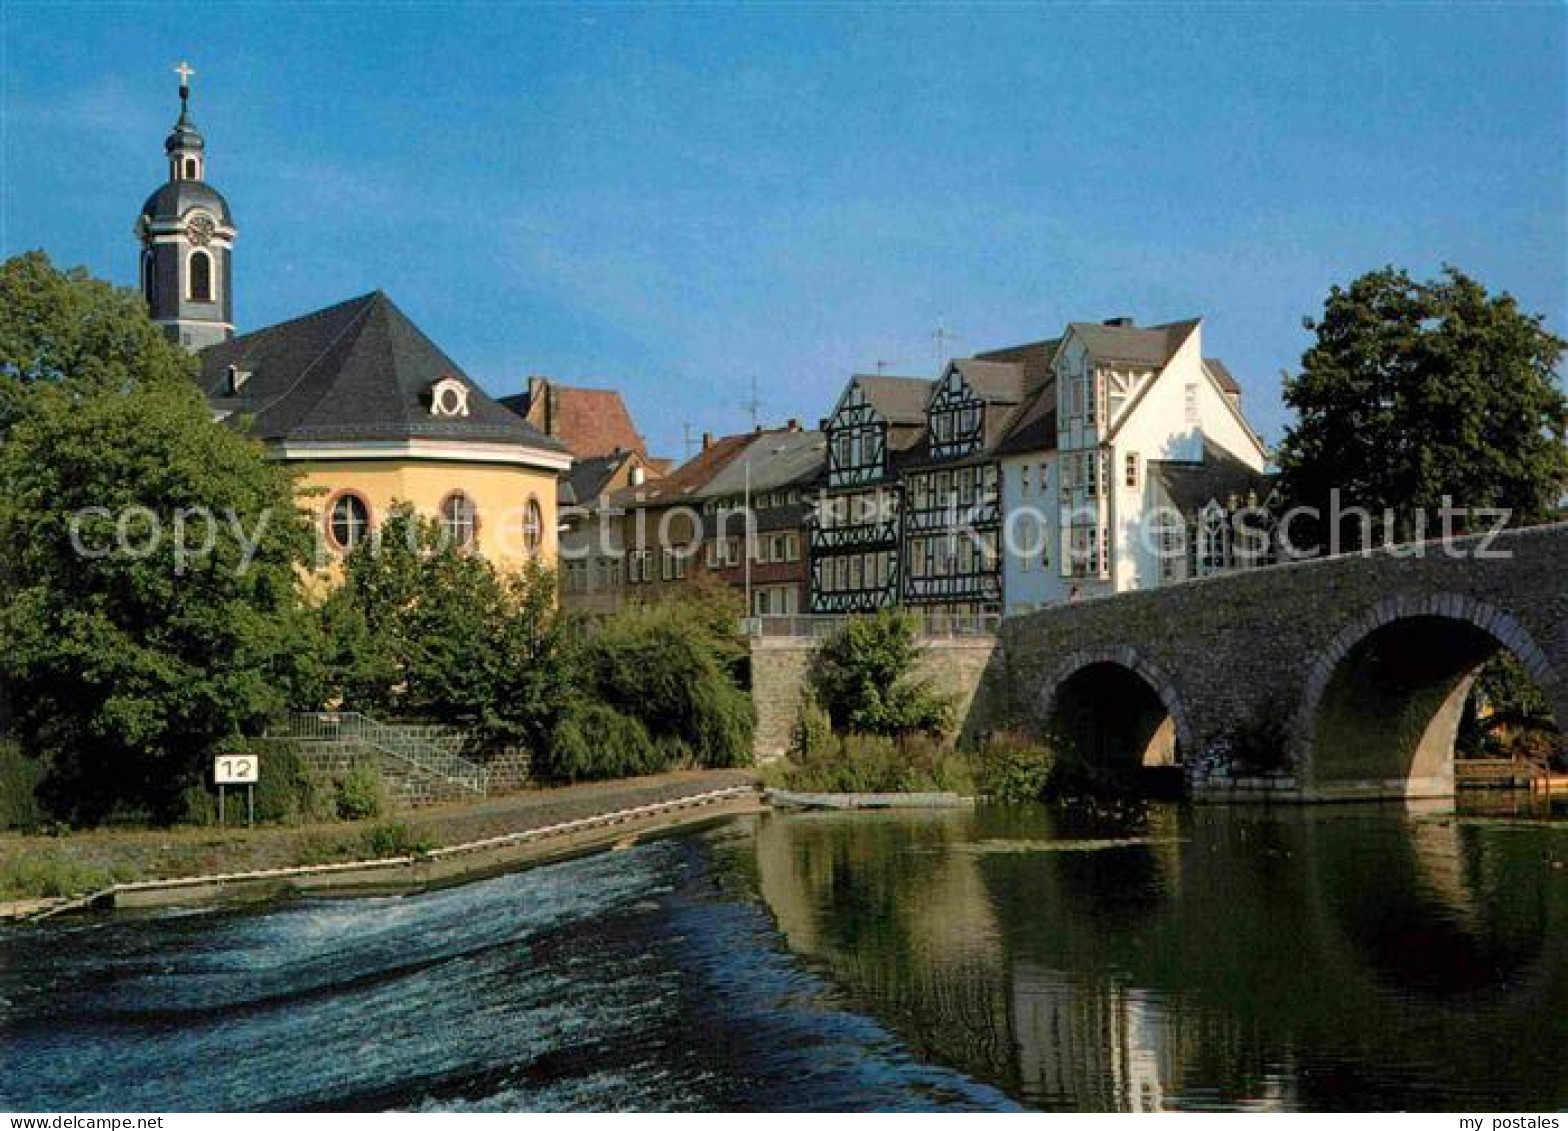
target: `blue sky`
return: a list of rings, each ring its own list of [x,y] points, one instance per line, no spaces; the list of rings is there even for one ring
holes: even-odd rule
[[[241,231],[236,253],[238,320],[249,329],[381,287],[494,394],[516,391],[530,372],[622,388],[656,450],[678,456],[684,431],[743,429],[753,377],[770,420],[824,416],[848,374],[886,360],[897,373],[933,370],[932,330],[942,318],[966,352],[1055,335],[1066,321],[1131,313],[1141,323],[1204,315],[1206,346],[1240,376],[1253,417],[1271,442],[1280,437],[1279,370],[1295,366],[1329,284],[1392,261],[1424,275],[1451,261],[1568,330],[1568,13],[1563,5],[935,7],[639,7],[27,4],[4,2],[0,253],[35,248],[128,285],[135,279],[134,217],[163,174],[161,142],[176,113],[175,61],[195,65],[193,114],[209,141],[209,179],[228,196]]]

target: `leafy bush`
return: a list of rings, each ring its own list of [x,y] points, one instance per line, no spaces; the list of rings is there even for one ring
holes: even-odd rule
[[[913,678],[920,656],[915,620],[906,614],[885,609],[873,615],[851,617],[815,650],[807,674],[810,688],[830,718],[834,730],[840,733],[898,736],[910,734],[941,735],[951,726],[953,705],[950,699],[934,692],[926,681]]]
[[[666,754],[654,743],[641,721],[602,704],[585,704],[575,708],[560,721],[552,738],[544,770],[549,777],[568,782],[630,776],[654,772],[667,767]]]
[[[792,754],[789,758],[768,768],[766,780],[783,788],[808,792],[851,793],[973,792],[975,782],[969,761],[959,752],[928,739],[913,737],[901,739],[872,735],[836,736],[808,751]]]
[[[49,851],[39,852],[30,851],[0,860],[0,899],[54,898],[79,895],[109,886],[117,879],[117,874],[85,866],[58,853]]]
[[[379,772],[368,764],[358,764],[334,781],[334,804],[337,817],[343,820],[355,821],[379,817],[388,810],[389,804],[385,784]]]
[[[750,763],[754,718],[750,697],[742,687],[744,643],[735,624],[684,599],[628,608],[596,624],[577,644],[572,666],[578,677],[577,702],[567,713],[568,726],[557,737],[570,742],[584,731],[583,715],[590,705],[614,704],[615,713],[637,720],[653,743],[671,755],[688,752],[700,766],[715,767],[743,765]],[[564,768],[578,756],[553,752],[546,762],[560,762]],[[588,725],[609,726],[609,719]]]
[[[0,830],[14,830],[29,831],[38,827],[45,817],[35,792],[43,776],[41,765],[37,760],[27,757],[13,742],[0,742]]]
[[[1058,769],[1061,764],[1053,748],[1017,732],[1001,732],[987,737],[975,753],[976,778],[979,791],[990,799],[1006,802],[1026,802],[1042,800],[1059,781]]]
[[[428,830],[415,828],[400,822],[388,822],[373,826],[365,831],[360,839],[360,849],[364,858],[374,859],[425,854],[441,846],[440,840]]]
[[[296,751],[281,743],[276,743],[262,756],[263,766],[255,790],[255,814],[257,821],[290,824],[300,824],[329,816],[330,800],[322,797],[317,781],[308,771]]]
[[[828,715],[808,692],[802,692],[796,718],[791,729],[791,753],[798,761],[815,752],[820,751],[834,742],[831,720]]]
[[[186,787],[181,796],[179,823],[203,827],[215,825],[217,821],[217,811],[216,800],[211,789],[204,784],[194,784]]]

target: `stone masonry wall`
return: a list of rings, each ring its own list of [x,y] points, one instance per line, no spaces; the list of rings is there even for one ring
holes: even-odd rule
[[[751,649],[753,697],[757,718],[753,755],[760,764],[784,756],[788,751],[809,661],[816,642],[808,639],[780,638],[754,638]],[[988,639],[934,640],[924,642],[919,676],[930,680],[938,691],[955,697],[958,726],[951,738],[963,738],[990,726],[1005,695],[996,640]]]
[[[1335,754],[1314,749],[1319,709],[1342,662],[1370,633],[1401,620],[1425,616],[1460,622],[1482,630],[1522,659],[1552,703],[1559,723],[1568,729],[1568,522],[1509,532],[1485,548],[1495,557],[1481,557],[1482,540],[1473,537],[1446,548],[1429,543],[1417,557],[1406,547],[1380,553],[1294,563],[1073,604],[1004,620],[997,641],[928,641],[922,671],[960,700],[961,735],[1009,726],[1038,731],[1048,724],[1062,683],[1089,663],[1112,662],[1134,671],[1156,691],[1173,719],[1190,792],[1207,800],[1319,800],[1345,797],[1436,795],[1452,788],[1451,770],[1428,779],[1349,781],[1314,772],[1314,760]],[[763,762],[786,753],[812,644],[811,640],[759,639],[752,646],[757,758]],[[1279,766],[1248,771],[1232,756],[1247,731],[1272,730],[1284,748]]]
[[[1405,617],[1440,616],[1478,626],[1522,658],[1553,703],[1559,722],[1568,726],[1568,523],[1507,533],[1491,549],[1511,555],[1505,561],[1451,556],[1432,544],[1419,559],[1390,552],[1312,561],[1231,574],[1047,610],[1003,621],[1001,638],[1006,657],[1006,697],[1000,710],[1017,725],[1039,728],[1051,714],[1057,689],[1073,672],[1092,662],[1114,661],[1136,671],[1155,689],[1174,718],[1190,785],[1196,792],[1321,799],[1312,779],[1314,713],[1337,664],[1371,631]],[[1228,757],[1238,729],[1277,721],[1286,738],[1288,763],[1276,773],[1241,776]],[[1357,796],[1399,788],[1401,783],[1380,782],[1355,791]],[[1459,545],[1469,552],[1479,547],[1473,538]]]

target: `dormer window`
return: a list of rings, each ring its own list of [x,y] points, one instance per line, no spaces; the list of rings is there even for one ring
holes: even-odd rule
[[[249,371],[241,369],[237,365],[231,364],[227,367],[227,391],[230,396],[238,394],[251,375]]]
[[[432,385],[429,394],[431,415],[442,417],[465,417],[469,415],[469,388],[461,381],[454,377],[448,376],[441,378]]]

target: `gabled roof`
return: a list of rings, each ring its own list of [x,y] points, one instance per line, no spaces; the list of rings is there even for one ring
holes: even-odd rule
[[[249,417],[253,434],[266,441],[352,442],[418,439],[510,445],[560,454],[564,449],[487,395],[381,291],[376,292],[209,347],[201,353],[200,385],[216,411]],[[428,392],[443,377],[454,378],[468,388],[467,416],[437,416],[431,414]],[[230,392],[230,365],[247,375],[237,392]]]
[[[890,424],[924,424],[926,402],[934,383],[931,379],[917,377],[856,374],[851,380],[859,385],[867,400]]]
[[[973,393],[988,403],[999,404],[1018,404],[1025,398],[1025,370],[1022,364],[970,358],[958,358],[949,363],[960,372]]]
[[[611,498],[621,506],[674,504],[693,498],[716,475],[742,452],[759,433],[748,432],[717,438],[697,455],[663,476],[638,487],[625,487],[614,493]]]
[[[1221,389],[1226,393],[1238,395],[1242,392],[1239,384],[1223,361],[1217,358],[1202,358],[1203,364],[1209,371]]]
[[[1148,327],[1139,327],[1128,325],[1110,325],[1094,322],[1075,322],[1070,324],[1070,331],[1082,341],[1091,356],[1102,362],[1120,362],[1157,368],[1163,367],[1200,322],[1198,318]]]
[[[1053,378],[1055,357],[1062,339],[1054,338],[976,353],[977,360],[1018,363],[1024,366],[1026,390],[1032,391],[1041,387]]]
[[[1037,451],[1055,451],[1058,441],[1056,385],[1053,381],[1042,387],[1012,420],[1006,433],[996,448],[996,454],[1002,456]]]
[[[749,485],[752,492],[813,484],[824,472],[827,460],[826,436],[817,430],[784,430],[755,433],[750,444],[705,484],[698,493],[707,496],[742,495],[747,488],[749,464]]]
[[[1212,500],[1224,502],[1231,495],[1245,496],[1249,491],[1255,492],[1260,500],[1268,493],[1268,477],[1250,466],[1206,435],[1203,440],[1203,458],[1200,462],[1148,460],[1149,473],[1162,485],[1174,506],[1184,513],[1194,513]]]
[[[606,455],[618,450],[633,451],[646,458],[646,446],[620,393],[611,389],[583,388],[562,385],[548,379],[530,378],[528,391],[501,398],[500,402],[546,434],[558,439],[577,458]]]
[[[606,455],[575,459],[561,487],[561,502],[586,506],[596,500],[623,465],[635,455],[630,452],[617,452]]]

